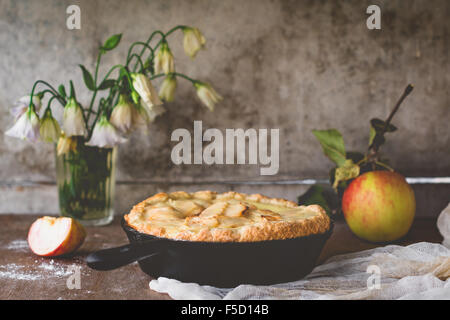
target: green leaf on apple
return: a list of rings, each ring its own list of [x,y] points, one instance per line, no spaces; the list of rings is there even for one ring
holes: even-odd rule
[[[360,152],[354,151],[348,151],[346,154],[347,159],[351,159],[354,163],[358,163],[360,161],[364,158],[364,154]]]
[[[341,134],[338,130],[334,129],[328,130],[314,130],[312,131],[315,136],[319,141],[326,156],[332,161],[339,167],[343,166],[345,164],[346,158],[345,146],[343,138]]]
[[[356,164],[350,159],[347,159],[344,165],[335,169],[335,176],[333,186],[333,187],[336,191],[338,187],[340,182],[350,180],[355,178],[359,176],[360,171],[360,167]]]
[[[324,187],[320,185],[313,185],[302,195],[298,196],[298,201],[299,205],[307,205],[316,204],[321,206],[327,213],[329,215],[331,214],[331,210],[326,199],[324,195]]]

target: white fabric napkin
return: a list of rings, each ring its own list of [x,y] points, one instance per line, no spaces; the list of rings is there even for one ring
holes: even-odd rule
[[[152,290],[168,294],[175,299],[450,299],[450,203],[439,216],[437,226],[444,239],[442,245],[424,242],[413,244],[405,247],[392,245],[354,253],[335,256],[329,259],[323,264],[315,268],[306,278],[298,281],[268,286],[241,285],[235,288],[225,289],[199,285],[194,283],[184,283],[177,280],[161,277],[151,281],[149,285]]]

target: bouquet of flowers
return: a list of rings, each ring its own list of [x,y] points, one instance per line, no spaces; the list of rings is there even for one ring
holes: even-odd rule
[[[62,83],[57,89],[45,81],[37,80],[33,85],[30,95],[20,98],[11,112],[15,118],[15,123],[5,134],[12,137],[34,141],[40,140],[56,144],[56,162],[61,214],[85,220],[97,221],[91,224],[103,224],[112,220],[112,197],[114,186],[114,146],[125,142],[134,129],[145,127],[165,111],[162,101],[173,101],[179,77],[191,83],[201,101],[213,112],[214,107],[222,98],[209,84],[175,71],[174,58],[167,38],[177,30],[184,33],[183,44],[185,52],[192,60],[205,45],[205,39],[198,28],[179,25],[165,33],[159,30],[154,31],[145,42],[139,41],[132,43],[129,48],[125,63],[112,66],[103,78],[99,78],[99,66],[103,56],[118,46],[122,35],[116,34],[107,39],[99,50],[93,75],[85,66],[80,65],[84,83],[92,95],[89,104],[84,106],[78,101],[72,79],[68,91]],[[64,109],[61,124],[53,117],[51,107],[53,102],[59,103]],[[164,77],[158,92],[151,81]],[[38,116],[43,100],[48,96],[46,106],[41,118]],[[44,87],[38,92],[38,86]]]
[[[16,122],[5,134],[9,136],[34,141],[58,142],[58,154],[68,152],[72,137],[83,137],[86,145],[104,148],[111,148],[126,141],[126,137],[133,129],[151,122],[165,111],[162,101],[173,101],[178,78],[183,78],[192,83],[201,101],[212,111],[214,107],[222,98],[209,84],[189,77],[175,71],[174,58],[170,49],[167,37],[179,29],[184,33],[184,49],[187,55],[194,58],[199,50],[205,47],[205,38],[197,27],[177,26],[166,33],[159,30],[153,32],[146,42],[133,42],[129,49],[125,64],[114,65],[99,82],[98,72],[102,56],[117,47],[121,39],[121,34],[113,35],[100,47],[93,77],[84,65],[80,65],[85,85],[93,94],[88,106],[83,106],[77,99],[73,82],[70,80],[70,94],[66,95],[66,89],[62,84],[56,89],[43,80],[37,80],[32,87],[31,95],[20,98],[12,111]],[[56,101],[64,108],[64,113],[61,130],[60,125],[52,115],[50,105]],[[45,95],[49,96],[46,108],[41,119],[37,116]],[[165,77],[158,94],[151,81],[161,77]],[[98,93],[104,90],[109,90],[107,97],[96,100]],[[37,92],[38,85],[43,85],[47,89]],[[118,71],[117,77],[112,77],[113,71]],[[133,49],[142,47],[137,54]]]

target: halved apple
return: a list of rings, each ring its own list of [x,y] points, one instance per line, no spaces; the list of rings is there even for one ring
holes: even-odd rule
[[[74,251],[81,246],[86,236],[86,232],[83,226],[79,222],[72,218],[66,217],[53,217],[45,216],[36,220],[30,227],[28,235],[28,244],[33,253],[40,256],[57,256],[70,253]]]

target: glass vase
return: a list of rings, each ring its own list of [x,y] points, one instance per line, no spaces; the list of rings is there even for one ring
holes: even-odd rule
[[[64,216],[75,218],[84,225],[91,226],[97,226],[109,224],[113,219],[113,204],[115,184],[115,174],[116,148],[102,148],[86,146],[82,137],[73,137],[74,141],[69,151],[61,155],[56,154],[57,185],[58,189],[60,213]]]

